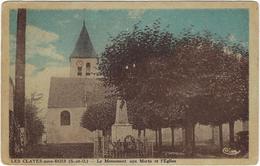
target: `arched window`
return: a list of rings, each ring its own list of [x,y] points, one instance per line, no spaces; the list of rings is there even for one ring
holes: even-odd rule
[[[86,75],[90,75],[90,71],[91,67],[90,63],[86,63]]]
[[[60,115],[60,122],[62,126],[65,125],[70,125],[70,113],[67,111],[62,111]]]
[[[78,71],[77,75],[80,76],[82,75],[82,66],[78,66]]]

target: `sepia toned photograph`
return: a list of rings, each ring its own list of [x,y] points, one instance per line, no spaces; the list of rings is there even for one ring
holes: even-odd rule
[[[177,164],[183,161],[193,165],[192,159],[211,164],[221,163],[228,164],[225,160],[243,165],[239,160],[252,164],[258,160],[258,35],[258,5],[252,2],[242,3],[207,3],[186,2],[185,4],[169,2],[160,3],[152,2],[105,2],[59,2],[34,2],[16,3],[8,2],[4,4],[2,31],[3,36],[2,61],[2,83],[2,98],[4,106],[2,108],[2,142],[6,143],[2,148],[2,156],[8,164]]]

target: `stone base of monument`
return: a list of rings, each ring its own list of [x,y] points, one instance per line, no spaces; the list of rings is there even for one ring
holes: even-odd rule
[[[119,140],[120,138],[120,142],[123,142],[126,136],[131,135],[133,136],[133,131],[132,124],[128,124],[130,123],[126,124],[116,124],[112,125],[112,142],[115,142]]]

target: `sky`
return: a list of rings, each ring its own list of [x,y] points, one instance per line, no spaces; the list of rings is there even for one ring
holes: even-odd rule
[[[33,92],[44,93],[44,98],[42,104],[42,108],[47,108],[47,103],[50,80],[50,76],[69,76],[69,57],[73,50],[83,24],[83,20],[85,20],[87,29],[96,52],[100,55],[110,41],[110,37],[115,36],[122,31],[132,31],[133,25],[141,21],[141,26],[153,24],[156,19],[160,19],[162,27],[167,28],[167,30],[177,35],[185,28],[192,27],[192,31],[199,32],[206,30],[228,39],[232,42],[238,42],[248,47],[249,21],[249,14],[247,9],[226,9],[216,10],[198,9],[194,10],[188,9],[183,9],[129,10],[93,10],[87,9],[85,10],[27,10],[26,45],[26,95],[28,96]],[[17,10],[10,10],[10,74],[12,78],[14,74],[15,52],[16,20]]]

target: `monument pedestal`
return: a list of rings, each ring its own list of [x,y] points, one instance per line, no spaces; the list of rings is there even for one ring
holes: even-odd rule
[[[116,124],[112,125],[112,142],[115,142],[119,140],[120,138],[120,141],[124,141],[124,138],[129,135],[133,135],[133,130],[132,125],[128,123],[129,124]]]

